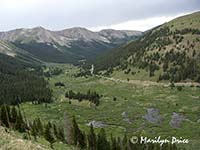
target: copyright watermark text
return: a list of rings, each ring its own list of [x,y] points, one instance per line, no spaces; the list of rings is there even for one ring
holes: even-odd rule
[[[181,138],[173,137],[169,138],[171,139],[161,138],[161,136],[156,137],[152,138],[145,137],[143,136],[139,137],[135,136],[132,136],[130,140],[132,144],[133,143],[134,144],[138,143],[142,144],[155,143],[160,144],[160,146],[161,146],[166,143],[175,144],[187,144],[189,143],[189,139],[187,139],[180,137]]]

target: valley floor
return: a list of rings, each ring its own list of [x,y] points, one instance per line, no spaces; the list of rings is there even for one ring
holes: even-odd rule
[[[116,136],[122,136],[126,133],[131,136],[138,135],[148,136],[152,138],[158,136],[165,138],[169,138],[173,136],[179,138],[181,137],[189,139],[189,144],[184,145],[178,144],[179,147],[185,147],[192,150],[198,149],[200,145],[199,141],[200,137],[200,88],[195,86],[184,86],[187,84],[178,84],[184,87],[179,91],[176,86],[172,89],[168,86],[168,83],[159,83],[151,81],[126,80],[95,76],[91,77],[73,77],[80,69],[70,65],[61,65],[53,64],[54,67],[62,68],[64,71],[62,74],[49,78],[50,85],[53,90],[53,94],[55,98],[55,102],[51,104],[50,103],[46,109],[45,105],[35,105],[28,103],[23,104],[22,106],[27,116],[31,118],[35,118],[39,117],[46,121],[50,120],[59,124],[63,124],[63,113],[66,112],[69,117],[75,116],[81,128],[87,132],[89,129],[88,123],[92,123],[95,127],[96,132],[98,132],[100,128],[98,127],[105,127],[108,138],[112,132]],[[65,97],[65,93],[70,90],[84,93],[90,89],[104,96],[100,99],[100,106],[95,107],[85,100],[81,102],[77,100],[70,100]],[[61,82],[65,84],[65,87],[55,87],[55,82]]]

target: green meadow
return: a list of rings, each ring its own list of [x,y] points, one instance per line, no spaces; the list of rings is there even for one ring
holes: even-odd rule
[[[200,122],[199,118],[200,114],[200,87],[182,87],[182,90],[178,90],[176,86],[173,88],[159,85],[155,86],[152,85],[148,86],[140,85],[132,83],[125,83],[117,82],[98,77],[73,77],[80,69],[71,65],[61,64],[52,64],[47,67],[57,67],[63,69],[63,73],[59,75],[50,77],[48,80],[49,84],[53,91],[54,102],[45,106],[44,104],[36,105],[29,103],[22,104],[22,108],[23,108],[28,119],[33,119],[39,117],[45,121],[51,121],[59,124],[63,124],[63,115],[65,111],[69,117],[75,116],[80,127],[87,132],[89,128],[87,124],[91,121],[103,122],[106,126],[104,127],[108,136],[112,133],[113,135],[122,137],[126,132],[129,136],[140,135],[151,137],[161,136],[163,138],[170,138],[173,136],[178,137],[189,138],[189,143],[183,147],[190,149],[196,149],[200,142]],[[100,100],[100,105],[96,107],[86,100],[80,102],[77,100],[70,100],[65,97],[65,93],[70,90],[84,93],[89,89],[98,93],[102,96]],[[147,113],[147,108],[155,108],[159,110],[159,115],[163,117],[161,123],[152,123],[143,118]],[[173,128],[170,124],[171,117],[173,112],[179,113],[185,117],[178,128]],[[55,87],[55,82],[61,82],[65,84],[65,87]],[[123,113],[126,113],[127,117],[129,121],[124,119]],[[99,128],[95,128],[96,132],[98,132]]]

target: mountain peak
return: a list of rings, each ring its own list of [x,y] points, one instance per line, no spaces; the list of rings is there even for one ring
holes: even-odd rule
[[[47,30],[43,27],[41,26],[37,26],[33,28],[31,29],[33,30]]]
[[[109,41],[104,37],[103,37],[97,33],[89,30],[85,28],[81,27],[74,27],[72,28],[67,29],[57,32],[61,35],[68,38],[76,40],[91,41],[97,41],[106,42],[108,43]]]
[[[69,28],[69,30],[82,30],[89,31],[89,30],[83,27],[71,27],[73,28]]]

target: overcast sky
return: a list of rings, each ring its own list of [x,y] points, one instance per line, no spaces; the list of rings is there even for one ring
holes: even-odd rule
[[[178,16],[200,10],[200,0],[0,0],[0,30],[5,31],[17,28],[29,28],[37,26],[42,26],[49,29],[54,30],[59,30],[67,28],[81,26],[96,31],[105,28],[121,29],[134,30],[139,30],[144,31],[158,25],[170,20]]]

